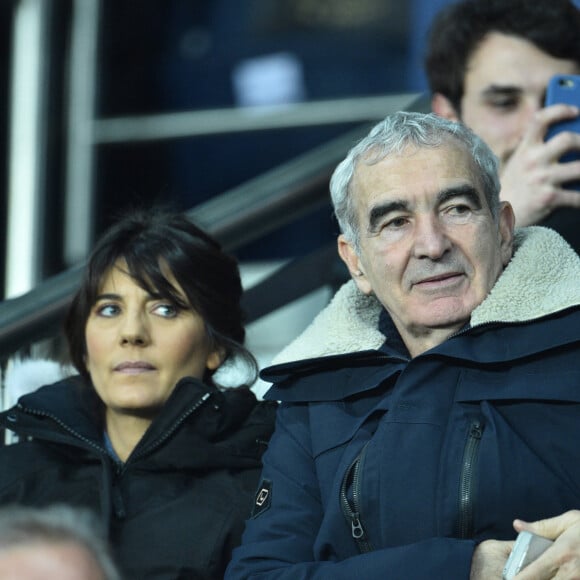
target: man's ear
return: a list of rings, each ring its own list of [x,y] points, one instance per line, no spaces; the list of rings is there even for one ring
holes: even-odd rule
[[[361,292],[368,295],[372,293],[372,288],[366,276],[364,268],[358,255],[349,241],[341,234],[338,238],[337,242],[339,255],[346,265],[351,275]]]
[[[455,108],[452,104],[450,100],[441,93],[434,93],[432,97],[431,104],[431,108],[434,113],[446,119],[453,121],[460,121],[458,113]]]
[[[507,266],[513,255],[513,245],[515,221],[515,217],[512,206],[509,202],[503,201],[500,205],[498,218],[499,222],[500,248],[503,266]]]

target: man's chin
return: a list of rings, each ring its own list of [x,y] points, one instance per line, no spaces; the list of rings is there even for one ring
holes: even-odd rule
[[[426,329],[441,330],[448,330],[454,332],[464,326],[470,319],[470,313],[462,308],[454,307],[438,308],[434,306],[432,309],[427,308],[422,317],[417,317],[417,325]]]

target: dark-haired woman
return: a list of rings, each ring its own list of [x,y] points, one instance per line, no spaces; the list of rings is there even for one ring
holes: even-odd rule
[[[64,327],[73,364],[80,374],[21,397],[17,406],[0,414],[0,427],[17,433],[18,443],[0,448],[0,504],[14,503],[38,506],[65,502],[94,509],[109,529],[109,539],[121,567],[128,579],[221,578],[249,514],[261,467],[261,456],[273,429],[275,406],[257,400],[248,387],[220,389],[214,375],[225,361],[238,360],[249,372],[248,385],[255,379],[256,362],[243,346],[244,332],[240,307],[241,285],[237,263],[211,238],[182,216],[158,212],[139,212],[120,221],[104,234],[90,257],[80,289],[72,301]]]

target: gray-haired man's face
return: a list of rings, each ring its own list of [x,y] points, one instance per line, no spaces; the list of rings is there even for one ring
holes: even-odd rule
[[[502,204],[497,222],[493,218],[478,181],[473,175],[471,158],[465,150],[449,144],[439,148],[409,149],[401,156],[387,158],[375,164],[359,163],[353,183],[360,233],[360,255],[343,239],[339,239],[339,250],[360,289],[367,294],[374,293],[388,311],[412,354],[416,354],[443,340],[467,322],[474,308],[484,300],[512,255],[513,214],[509,204]]]

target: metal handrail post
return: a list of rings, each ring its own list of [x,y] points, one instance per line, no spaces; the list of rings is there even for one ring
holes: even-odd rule
[[[100,0],[74,0],[72,18],[69,80],[68,139],[63,251],[65,263],[69,265],[77,264],[85,258],[92,244],[94,232],[94,135],[93,131],[96,106],[96,80],[98,65],[98,48]]]
[[[43,234],[42,225],[44,189],[47,87],[46,81],[49,55],[47,48],[48,23],[50,0],[20,0],[15,6],[13,25],[13,38],[11,64],[11,84],[9,123],[9,139],[5,283],[4,294],[9,298],[27,292],[38,283],[41,273],[41,246]]]

